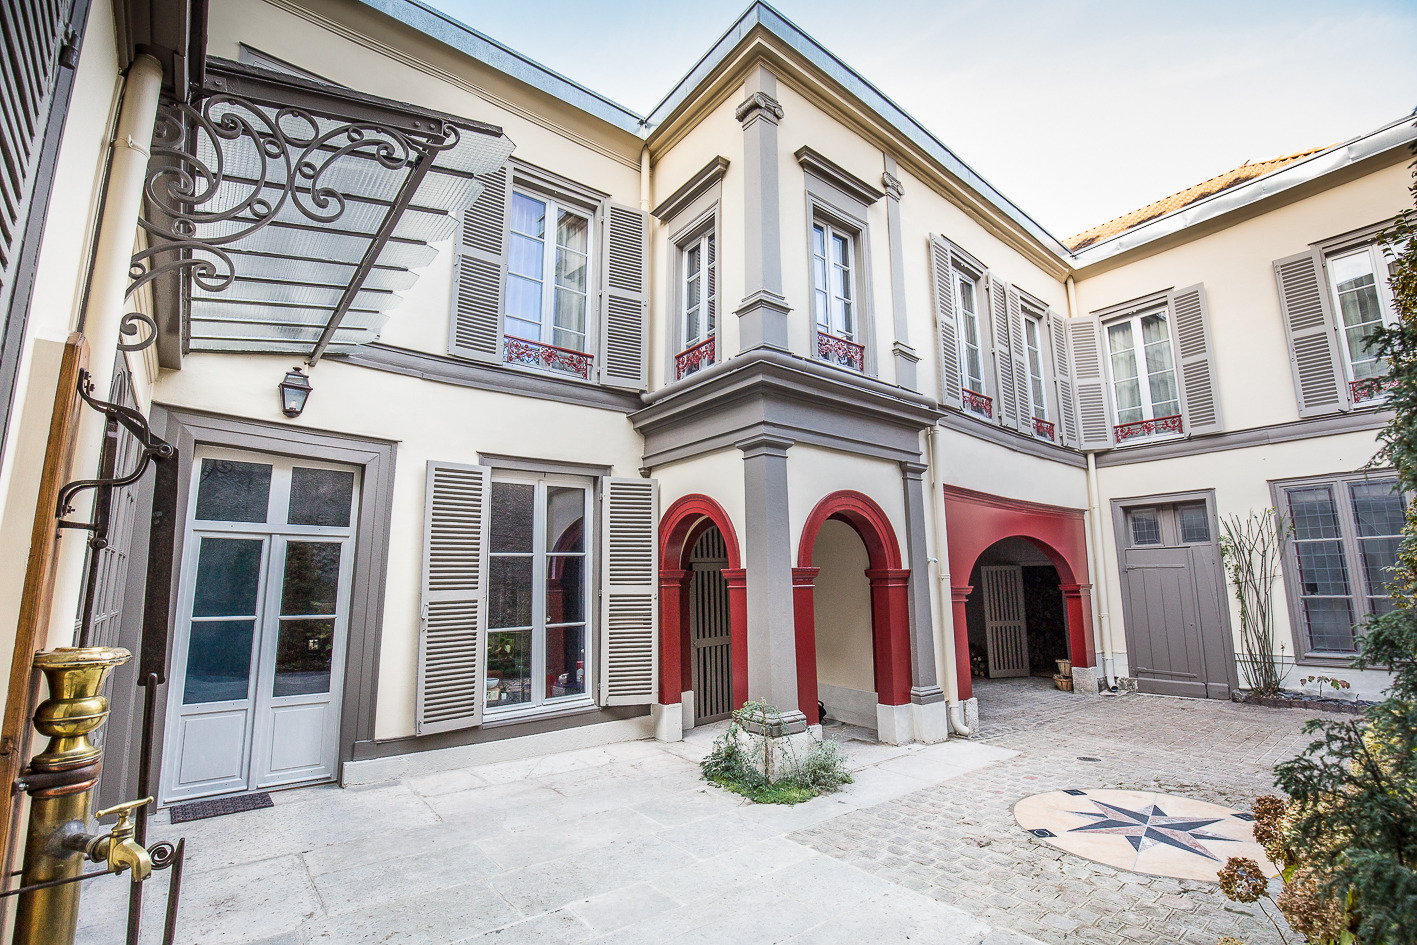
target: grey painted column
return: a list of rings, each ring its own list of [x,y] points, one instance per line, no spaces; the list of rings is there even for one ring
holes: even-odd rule
[[[918,391],[917,364],[920,357],[909,343],[902,231],[899,202],[903,194],[903,187],[897,176],[898,167],[894,157],[884,154],[885,168],[881,180],[887,197],[887,218],[892,294],[893,317],[895,338],[892,348],[894,358],[897,386]]]
[[[744,457],[746,534],[744,542],[744,564],[748,572],[747,593],[748,698],[765,701],[782,709],[784,721],[806,727],[806,719],[798,704],[797,674],[787,468],[787,451],[794,441],[770,434],[759,434],[736,444]]]
[[[906,548],[910,570],[909,590],[912,674],[911,703],[926,704],[943,701],[944,695],[937,678],[935,641],[930,601],[929,570],[926,540],[925,497],[923,474],[928,467],[924,463],[901,462],[906,518]]]
[[[744,215],[745,297],[736,312],[739,318],[740,346],[743,351],[764,346],[788,350],[788,307],[782,288],[781,233],[779,206],[778,145],[778,123],[784,113],[776,98],[776,79],[765,67],[758,65],[745,82],[746,97],[734,113],[744,128]]]

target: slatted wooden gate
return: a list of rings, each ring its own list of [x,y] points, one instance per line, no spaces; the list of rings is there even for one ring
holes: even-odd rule
[[[727,717],[732,711],[730,624],[727,584],[721,570],[728,565],[725,542],[717,528],[712,528],[696,542],[690,559],[693,572],[690,594],[690,617],[695,725]]]
[[[1021,568],[1017,566],[985,566],[980,568],[983,588],[989,672],[990,678],[1024,676],[1030,675]]]

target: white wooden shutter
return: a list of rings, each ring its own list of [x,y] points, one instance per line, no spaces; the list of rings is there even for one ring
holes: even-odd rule
[[[1276,276],[1300,416],[1305,417],[1331,413],[1349,408],[1350,402],[1340,361],[1340,347],[1320,256],[1315,250],[1273,262]]]
[[[1068,446],[1077,447],[1079,443],[1078,427],[1076,413],[1075,383],[1067,345],[1065,321],[1050,309],[1046,314],[1046,323],[1052,352],[1053,376],[1057,407],[1055,417],[1059,442]]]
[[[932,269],[932,282],[935,310],[939,388],[938,398],[941,405],[962,409],[961,381],[957,323],[954,304],[953,269],[949,247],[942,239],[932,236],[930,242]]]
[[[510,172],[506,166],[480,179],[485,189],[471,207],[465,211],[458,242],[449,333],[449,353],[489,363],[502,363],[503,303],[508,244],[508,208],[510,200]]]
[[[1222,427],[1211,339],[1203,285],[1197,285],[1174,291],[1171,301],[1178,351],[1178,368],[1185,415],[1185,430],[1189,433],[1218,432]]]
[[[990,276],[988,280],[989,302],[989,324],[993,353],[992,362],[994,381],[995,419],[1004,427],[1018,428],[1017,392],[1013,371],[1010,335],[1008,317],[1007,284]]]
[[[639,391],[647,388],[647,301],[648,215],[636,208],[610,203],[606,208],[601,272],[603,276],[600,375],[602,383],[608,386]]]
[[[658,557],[657,536],[658,514],[658,483],[653,479],[603,478],[601,495],[602,535],[600,650],[601,703],[605,705],[649,704],[655,702],[658,632]]]
[[[1011,367],[1014,379],[1014,387],[1017,405],[1016,414],[1017,429],[1032,436],[1031,381],[1027,363],[1027,350],[1020,296],[1014,286],[1008,285],[1007,290],[1008,322],[1010,334]]]
[[[487,616],[486,566],[488,543],[491,470],[487,467],[428,462],[426,481],[422,594],[419,623],[417,696],[415,732],[422,735],[480,725],[484,700],[483,669]]]
[[[1103,366],[1101,326],[1097,317],[1073,317],[1067,321],[1069,348],[1074,374],[1080,449],[1105,449],[1112,445],[1112,426],[1108,405],[1107,386]]]

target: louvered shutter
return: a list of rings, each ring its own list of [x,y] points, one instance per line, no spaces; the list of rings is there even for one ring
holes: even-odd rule
[[[936,326],[938,339],[937,348],[939,389],[938,398],[941,405],[962,409],[961,381],[958,342],[958,330],[955,312],[952,262],[948,245],[933,235],[930,241]]]
[[[658,629],[657,577],[658,567],[657,531],[658,515],[658,483],[652,479],[606,478],[602,480],[602,507],[601,664],[601,702],[605,705],[649,704],[655,702]]]
[[[639,391],[647,388],[647,296],[648,216],[638,209],[611,203],[606,208],[603,265],[605,284],[602,294],[601,382],[608,386]]]
[[[1031,381],[1027,363],[1027,350],[1020,296],[1013,286],[1009,285],[1007,290],[1008,321],[1010,332],[1010,352],[1017,406],[1016,415],[1017,429],[1032,436]]]
[[[482,178],[484,191],[465,213],[460,233],[454,270],[453,307],[450,320],[449,353],[489,363],[502,363],[503,303],[508,244],[508,208],[510,197],[510,171],[505,167]]]
[[[1350,404],[1340,360],[1340,347],[1320,257],[1315,250],[1273,262],[1276,276],[1300,416],[1305,417],[1331,413],[1349,408]]]
[[[1221,430],[1222,426],[1208,317],[1203,285],[1199,284],[1175,291],[1171,299],[1178,349],[1178,365],[1185,417],[1185,428],[1188,433],[1207,433]]]
[[[490,468],[429,462],[426,481],[422,589],[419,628],[416,733],[421,735],[472,727],[481,723],[484,699],[483,672],[487,597],[486,568],[490,506]]]
[[[1013,370],[1008,312],[1007,285],[991,276],[988,280],[990,331],[993,353],[992,363],[994,379],[995,419],[1004,427],[1018,428],[1018,397]]]
[[[0,0],[0,27],[4,41],[0,48],[0,73],[5,79],[0,85],[0,298],[6,297],[14,277],[14,264],[26,224],[35,173],[35,160],[43,140],[59,66],[59,57],[71,8],[71,0]]]
[[[1052,350],[1053,376],[1057,407],[1056,415],[1058,435],[1062,444],[1076,448],[1079,444],[1076,411],[1075,384],[1068,350],[1064,320],[1049,309],[1045,319]]]
[[[1067,332],[1075,386],[1080,449],[1104,449],[1112,446],[1112,431],[1103,365],[1101,327],[1096,317],[1078,317],[1067,320]]]

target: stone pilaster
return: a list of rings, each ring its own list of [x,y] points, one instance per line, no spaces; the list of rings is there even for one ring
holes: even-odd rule
[[[753,70],[744,86],[745,98],[734,112],[744,129],[744,207],[745,297],[736,311],[739,321],[740,348],[743,352],[760,346],[789,350],[788,325],[789,307],[783,294],[778,162],[778,123],[785,113],[775,97],[777,89],[775,76],[760,64]]]

